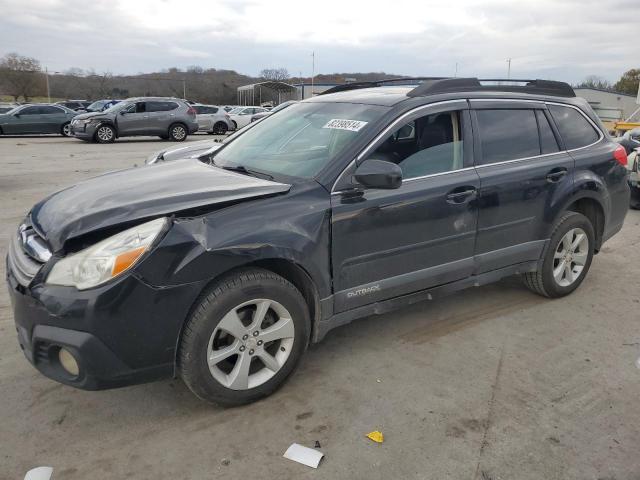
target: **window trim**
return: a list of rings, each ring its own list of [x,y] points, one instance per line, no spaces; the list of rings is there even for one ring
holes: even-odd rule
[[[481,168],[518,162],[547,157],[564,153],[572,152],[588,148],[602,141],[605,137],[601,130],[579,107],[559,102],[545,101],[543,105],[556,105],[575,109],[589,122],[599,135],[598,139],[592,143],[585,146],[567,150],[564,144],[564,140],[560,134],[560,138],[562,141],[562,147],[556,152],[551,153],[519,158],[486,164],[479,165],[475,165],[475,168]],[[540,103],[539,101],[533,100],[518,100],[519,102],[534,103]],[[515,100],[509,99],[492,99],[492,101],[509,101],[513,102]],[[472,108],[473,115],[475,118],[475,109]],[[552,118],[555,126],[555,119]],[[474,119],[477,123],[477,118]],[[479,131],[478,133],[478,140],[479,138]],[[475,151],[474,153],[474,160],[475,158]]]
[[[561,140],[563,145],[559,145],[559,151],[551,153],[528,157],[523,157],[505,161],[482,165],[477,165],[475,161],[475,147],[474,150],[474,165],[462,169],[428,175],[421,177],[415,177],[411,179],[403,179],[403,183],[411,181],[469,170],[536,159],[577,151],[591,147],[601,142],[606,137],[601,129],[579,107],[566,103],[550,101],[527,99],[495,98],[470,98],[449,100],[431,103],[416,107],[406,112],[394,120],[371,141],[360,152],[342,171],[337,177],[332,186],[331,195],[341,194],[348,190],[335,190],[336,185],[340,182],[347,171],[364,156],[379,139],[384,136],[407,117],[424,109],[449,103],[466,102],[467,105],[465,109],[470,112],[470,116],[475,117],[475,108],[471,106],[470,102],[475,101],[525,103],[533,103],[546,105],[556,105],[575,109],[586,119],[599,134],[599,138],[592,143],[584,146],[573,149],[566,149],[564,142],[560,134],[553,129],[557,128],[554,118],[551,125],[554,135],[560,135],[556,140]],[[472,118],[472,124],[477,122],[477,118]]]
[[[343,169],[334,182],[331,189],[331,195],[340,194],[347,190],[335,190],[336,186],[351,167],[361,161],[363,157],[367,155],[375,144],[389,133],[408,117],[427,109],[453,103],[458,103],[464,105],[458,110],[469,110],[469,106],[468,99],[453,99],[421,105],[409,110],[396,118],[367,144],[353,160]],[[414,177],[411,179],[403,179],[403,183],[406,181],[416,180],[433,176],[463,171],[474,166],[448,172],[442,172],[421,177]]]

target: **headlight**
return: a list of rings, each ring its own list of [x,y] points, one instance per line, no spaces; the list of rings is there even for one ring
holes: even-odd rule
[[[81,291],[104,283],[124,272],[134,265],[137,261],[149,248],[165,226],[167,219],[161,218],[137,226],[119,233],[77,253],[68,256],[60,260],[54,265],[47,278],[46,282],[53,285],[74,286]]]

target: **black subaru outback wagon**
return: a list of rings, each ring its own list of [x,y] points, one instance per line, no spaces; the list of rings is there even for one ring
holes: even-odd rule
[[[53,194],[33,207],[11,242],[7,272],[19,341],[29,361],[43,374],[62,383],[85,389],[104,389],[178,374],[200,398],[225,404],[243,404],[274,392],[294,370],[309,342],[319,342],[328,330],[356,319],[518,273],[533,291],[548,297],[566,296],[579,286],[603,243],[621,229],[629,201],[625,151],[608,137],[591,108],[565,83],[535,80],[499,84],[475,79],[404,79],[400,82],[352,83],[290,107],[255,124],[201,161],[188,159],[103,175]]]

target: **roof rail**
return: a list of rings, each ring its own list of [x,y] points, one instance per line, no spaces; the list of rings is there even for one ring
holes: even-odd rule
[[[368,81],[347,83],[335,86],[317,94],[320,95],[328,94],[358,89],[384,86],[386,84],[400,84],[405,83],[408,85],[413,85],[417,83],[434,80],[442,80],[447,78],[445,77],[406,77],[402,78],[397,78],[382,80]]]
[[[573,89],[569,84],[562,82],[545,80],[502,79],[453,78],[427,80],[423,82],[406,95],[413,97],[444,93],[462,92],[471,91],[486,91],[515,92],[555,96],[572,97],[576,96]]]

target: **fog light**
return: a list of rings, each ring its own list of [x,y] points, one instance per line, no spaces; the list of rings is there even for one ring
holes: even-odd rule
[[[64,348],[60,348],[58,356],[61,366],[71,375],[76,377],[79,373],[79,366],[75,358],[69,351]]]

